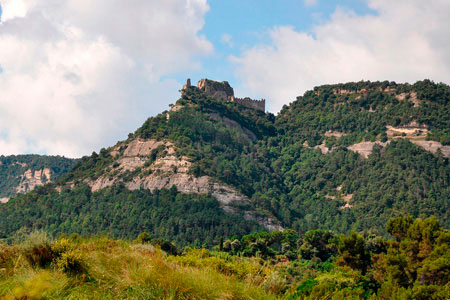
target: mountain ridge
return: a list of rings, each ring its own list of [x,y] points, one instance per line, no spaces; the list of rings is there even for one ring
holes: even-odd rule
[[[321,86],[307,92],[276,115],[232,101],[234,95],[225,83],[209,81],[214,88],[200,88],[187,85],[182,90],[181,97],[169,110],[149,119],[126,140],[92,155],[81,159],[75,167],[58,180],[33,194],[11,201],[8,207],[0,207],[0,216],[8,211],[13,214],[14,201],[26,206],[27,197],[38,203],[38,199],[49,199],[56,189],[62,202],[77,195],[91,199],[101,199],[115,191],[121,196],[158,199],[160,191],[176,189],[174,196],[195,199],[204,195],[219,202],[213,212],[218,217],[208,230],[199,226],[198,238],[214,239],[219,235],[234,235],[233,230],[223,229],[229,226],[227,214],[233,214],[246,230],[255,226],[265,226],[267,230],[290,228],[303,232],[320,226],[342,232],[369,230],[383,233],[384,224],[389,217],[406,214],[421,216],[436,215],[441,218],[447,216],[450,172],[448,161],[450,87],[425,80],[412,85],[389,82],[363,82]],[[190,219],[180,227],[182,216],[159,211],[159,215],[153,215],[158,221],[154,228],[163,237],[182,236],[192,242],[188,234],[204,216],[197,220]],[[85,217],[85,224],[101,230],[108,228],[120,237],[138,233],[112,227],[115,222],[125,228],[133,220],[123,220],[124,212],[112,211],[110,219],[95,221]],[[54,231],[83,232],[83,222],[75,222],[73,230],[62,224],[73,221],[73,217],[59,220]],[[0,233],[5,236],[30,225],[15,224],[0,219]],[[137,228],[150,231],[139,217],[133,203],[126,202],[126,218],[141,220]],[[172,218],[177,224],[179,234],[164,232],[164,218]],[[35,208],[45,215],[53,212],[38,205]],[[35,227],[48,228],[37,219]],[[431,144],[426,152],[427,145],[416,145],[410,141]],[[382,194],[379,188],[380,182],[385,187]],[[216,237],[211,237],[212,232],[219,232]],[[92,205],[89,201],[82,205]]]

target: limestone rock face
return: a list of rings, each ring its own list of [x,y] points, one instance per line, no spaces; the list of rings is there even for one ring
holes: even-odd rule
[[[348,149],[358,153],[364,157],[364,158],[368,158],[368,156],[372,153],[373,147],[376,144],[380,145],[383,147],[384,147],[390,142],[383,142],[377,141],[375,142],[362,142],[349,146]]]
[[[86,181],[91,187],[92,191],[100,190],[108,187],[118,182],[123,182],[126,188],[130,190],[146,189],[152,191],[175,186],[179,192],[190,194],[205,194],[210,195],[217,199],[225,212],[232,213],[237,213],[236,204],[245,205],[250,203],[250,199],[234,188],[207,176],[196,177],[188,172],[192,164],[188,157],[177,154],[175,146],[169,141],[163,141],[135,139],[128,144],[121,157],[119,157],[113,165],[114,167],[111,174],[105,174],[93,181]],[[245,218],[256,221],[267,228],[267,230],[281,230],[282,228],[277,220],[265,217],[259,216],[253,211],[247,211],[244,216]],[[160,149],[156,159],[151,157],[152,151]],[[131,177],[126,175],[132,173]]]
[[[34,189],[35,187],[40,186],[51,180],[52,173],[50,169],[46,168],[45,168],[41,170],[34,170],[34,171],[30,169],[25,172],[22,176],[21,182],[20,183],[16,188],[16,192],[19,193],[25,193],[30,191]]]
[[[445,146],[440,143],[436,141],[426,140],[427,136],[429,132],[428,128],[424,125],[419,124],[416,122],[412,122],[406,126],[400,127],[386,126],[386,132],[388,137],[392,139],[407,139],[413,143],[432,153],[436,153],[439,149],[441,151],[444,157],[450,157],[450,146]]]
[[[450,146],[444,146],[440,143],[436,141],[426,140],[411,140],[411,142],[423,148],[427,151],[434,153],[435,153],[439,150],[441,151],[444,157],[450,157]]]

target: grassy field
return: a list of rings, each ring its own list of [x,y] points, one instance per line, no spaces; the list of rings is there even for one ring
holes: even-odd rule
[[[139,244],[105,238],[73,239],[63,238],[53,242],[43,233],[34,233],[23,242],[15,245],[2,244],[0,254],[0,299],[278,299],[270,291],[271,286],[264,277],[267,270],[257,261],[245,258],[245,263],[236,263],[235,266],[243,265],[240,273],[231,269],[235,265],[224,266],[223,272],[217,271],[218,261],[210,260],[207,266],[203,263],[197,264],[189,254],[183,262],[174,257],[169,257],[157,247],[149,244]]]

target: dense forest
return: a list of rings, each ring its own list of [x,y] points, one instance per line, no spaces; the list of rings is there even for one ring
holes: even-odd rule
[[[193,195],[181,194],[175,189],[157,191],[153,193],[144,190],[128,191],[122,186],[115,186],[100,192],[92,193],[90,187],[82,185],[72,190],[68,189],[59,193],[54,190],[52,185],[47,185],[39,188],[25,195],[21,195],[13,201],[14,205],[6,206],[3,211],[4,215],[0,220],[0,225],[7,232],[15,232],[28,228],[43,228],[52,235],[78,233],[84,235],[91,235],[104,233],[117,238],[128,238],[137,236],[140,232],[147,231],[158,237],[169,239],[181,245],[213,246],[217,236],[230,236],[236,234],[240,235],[264,229],[261,225],[246,220],[240,216],[226,213],[219,207],[219,203],[209,195]]]
[[[51,174],[51,178],[43,178],[43,183],[58,179],[63,174],[69,171],[76,162],[76,160],[58,156],[27,155],[19,155],[3,156],[0,156],[0,198],[12,196],[16,194],[16,189],[22,180],[22,177],[27,170],[33,171],[31,172],[42,170],[46,168],[50,170]]]
[[[371,234],[362,236],[354,231],[348,234],[337,234],[331,231],[318,229],[299,234],[293,230],[266,232],[257,232],[239,237],[221,238],[219,244],[209,249],[198,247],[180,247],[168,240],[157,238],[146,232],[139,234],[135,240],[114,240],[102,235],[83,237],[77,234],[60,235],[55,239],[42,231],[27,232],[21,231],[10,237],[8,243],[0,242],[0,297],[7,299],[224,299],[248,300],[255,299],[288,300],[306,299],[405,300],[446,300],[450,298],[450,232],[442,228],[436,218],[417,219],[408,216],[389,219],[386,229],[392,238],[387,239]]]
[[[277,116],[213,98],[194,87],[187,89],[175,104],[182,109],[162,113],[149,119],[134,133],[130,134],[128,140],[79,160],[72,170],[53,183],[28,194],[16,197],[0,207],[0,236],[7,237],[19,230],[44,229],[54,233],[68,233],[93,234],[99,232],[107,232],[118,238],[134,238],[138,232],[147,231],[159,238],[167,238],[182,245],[195,244],[213,245],[218,243],[221,236],[244,235],[262,228],[246,216],[245,212],[251,210],[278,220],[284,228],[290,228],[302,234],[316,228],[342,233],[355,232],[388,236],[384,224],[392,217],[410,215],[423,218],[436,216],[445,228],[449,226],[450,172],[449,159],[439,150],[433,153],[414,143],[408,136],[388,136],[386,126],[403,127],[416,126],[427,133],[418,137],[445,145],[449,145],[450,111],[450,86],[425,80],[412,85],[389,82],[361,82],[317,87],[281,110]],[[113,178],[118,176],[115,167],[128,144],[135,139],[169,141],[175,145],[177,157],[187,156],[191,164],[189,172],[196,177],[207,176],[235,188],[250,200],[246,206],[236,206],[234,214],[224,213],[219,204],[211,195],[182,194],[173,189],[129,191],[120,183],[93,193],[85,183],[103,176]],[[144,168],[167,153],[156,149],[147,155],[147,165],[120,175],[122,183],[148,176],[151,170]],[[348,148],[361,141],[372,142],[378,141],[367,158]],[[119,152],[118,156],[111,155],[113,151]]]

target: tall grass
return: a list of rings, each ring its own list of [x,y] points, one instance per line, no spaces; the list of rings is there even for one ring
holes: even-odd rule
[[[193,299],[228,299],[232,300],[249,299],[278,299],[275,295],[263,289],[263,284],[253,283],[238,274],[224,272],[213,264],[199,263],[203,258],[199,256],[199,262],[189,264],[170,257],[157,246],[146,244],[136,244],[104,238],[93,238],[77,240],[65,239],[53,241],[41,233],[34,233],[24,241],[16,245],[1,245],[0,249],[0,299]],[[76,257],[85,270],[76,276],[59,266],[62,259],[71,253],[76,253]],[[47,249],[43,251],[35,249]]]

